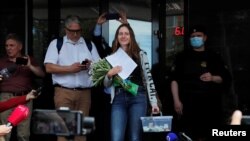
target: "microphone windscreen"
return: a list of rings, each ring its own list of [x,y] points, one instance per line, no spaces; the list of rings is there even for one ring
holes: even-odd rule
[[[20,106],[17,106],[8,118],[8,122],[11,123],[12,126],[15,126],[19,124],[19,123],[27,118],[29,114],[29,110],[28,107],[27,107],[23,105],[18,105]]]
[[[171,132],[167,134],[166,139],[168,141],[178,141],[178,138],[176,134],[172,132]]]
[[[8,72],[11,73],[15,72],[17,68],[17,65],[15,64],[13,65],[12,65],[8,67],[7,68]]]

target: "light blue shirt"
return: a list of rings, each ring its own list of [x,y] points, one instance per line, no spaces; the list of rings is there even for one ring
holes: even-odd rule
[[[100,36],[101,34],[101,25],[100,24],[96,24],[94,31],[94,36]]]

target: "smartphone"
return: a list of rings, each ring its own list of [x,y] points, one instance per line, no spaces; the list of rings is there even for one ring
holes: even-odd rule
[[[33,95],[38,96],[40,95],[42,91],[42,87],[40,87],[36,89],[36,93]]]
[[[106,19],[108,20],[119,19],[120,17],[121,16],[117,13],[110,13],[106,14]]]
[[[82,123],[83,113],[80,111],[60,110],[52,110],[38,109],[34,109],[33,111],[31,120],[32,124],[32,132],[35,134],[54,135],[61,136],[82,135]]]
[[[85,65],[89,62],[87,60],[83,60],[85,61],[81,61],[83,62],[80,64]]]
[[[17,57],[16,60],[16,64],[19,65],[27,65],[28,61],[28,59],[26,58],[21,57]]]

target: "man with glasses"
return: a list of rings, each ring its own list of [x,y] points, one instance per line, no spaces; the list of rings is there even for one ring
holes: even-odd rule
[[[55,93],[54,98],[55,108],[59,109],[61,107],[67,107],[71,110],[79,110],[83,112],[84,116],[88,116],[91,103],[91,88],[93,84],[88,71],[90,66],[91,62],[98,61],[100,58],[96,48],[92,42],[92,50],[88,49],[87,44],[84,39],[81,35],[82,29],[80,20],[79,16],[71,15],[65,19],[65,31],[66,35],[63,37],[63,44],[59,52],[57,48],[57,39],[53,40],[50,44],[47,51],[44,62],[45,68],[47,73],[52,73],[52,79],[54,87]],[[75,136],[74,139],[76,141],[86,141],[86,136]],[[66,141],[67,139],[63,137],[58,137],[57,141]]]
[[[65,28],[68,32],[69,34],[73,34],[75,36],[79,34],[81,34],[82,30],[83,29],[75,29],[77,30],[67,28],[66,26]]]

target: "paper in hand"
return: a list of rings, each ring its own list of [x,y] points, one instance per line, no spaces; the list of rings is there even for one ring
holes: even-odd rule
[[[119,73],[118,74],[123,80],[129,77],[130,75],[136,67],[137,65],[127,54],[124,50],[120,47],[115,53],[111,55],[106,57],[106,60],[110,63],[112,67],[119,66],[123,67],[122,68],[122,71]]]

